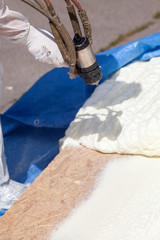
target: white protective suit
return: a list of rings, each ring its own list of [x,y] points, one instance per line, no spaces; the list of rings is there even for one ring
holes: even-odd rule
[[[30,25],[27,19],[21,14],[17,12],[9,10],[9,9],[5,4],[3,0],[0,0],[0,37],[2,37],[16,43],[21,43],[27,46],[28,50],[37,60],[51,64],[55,67],[61,67],[66,65],[63,59],[58,47],[52,34],[44,30],[37,29]],[[3,141],[3,137],[0,123],[0,209],[5,208],[9,208],[19,196],[26,188],[24,185],[11,180],[9,178],[8,170],[4,153]],[[0,77],[2,74],[0,69],[0,71]]]

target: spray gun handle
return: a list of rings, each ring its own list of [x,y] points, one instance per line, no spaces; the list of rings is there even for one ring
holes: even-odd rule
[[[98,65],[95,57],[88,39],[87,37],[82,37],[78,34],[75,34],[73,41],[74,43],[77,55],[77,63],[76,68],[77,66],[78,73],[83,80],[86,84],[94,85],[98,85],[99,82],[102,77],[102,74],[99,66]]]

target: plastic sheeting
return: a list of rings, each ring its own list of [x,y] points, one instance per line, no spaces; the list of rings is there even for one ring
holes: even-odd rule
[[[52,70],[39,79],[33,87],[27,92],[7,111],[2,115],[1,115],[2,127],[4,138],[5,152],[10,175],[10,178],[21,183],[31,183],[55,157],[59,151],[59,139],[63,137],[67,128],[79,109],[94,90],[95,86],[86,85],[78,76],[76,79],[70,80],[67,73],[69,69],[65,68],[61,68]],[[146,61],[153,57],[160,56],[160,33],[156,33],[122,46],[97,54],[96,57],[99,64],[102,68],[103,77],[100,83],[120,68],[133,61],[139,60]],[[5,213],[1,211],[0,214]]]

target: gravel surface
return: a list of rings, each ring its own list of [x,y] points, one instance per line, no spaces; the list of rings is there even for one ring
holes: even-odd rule
[[[153,20],[153,15],[160,10],[160,0],[120,0],[102,0],[98,1],[94,0],[79,0],[79,1],[88,14],[92,26],[93,36],[93,48],[96,53],[100,48],[105,46],[120,35],[125,33],[145,23]],[[18,44],[13,44],[3,39],[1,39],[0,59],[3,64],[3,75],[2,79],[3,83],[2,92],[1,113],[5,110],[37,81],[40,77],[53,68],[51,65],[38,62],[28,53],[26,47]],[[4,0],[9,7],[11,9],[19,11],[26,16],[33,26],[50,30],[48,22],[46,18],[24,3],[19,0]],[[65,2],[59,0],[53,1],[55,9],[59,15],[61,20],[73,37],[73,34],[67,12],[66,13]],[[135,34],[120,44],[123,44],[148,35],[159,31],[160,25],[160,20],[156,20],[155,24],[137,34]]]

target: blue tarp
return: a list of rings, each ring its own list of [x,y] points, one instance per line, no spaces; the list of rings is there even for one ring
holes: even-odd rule
[[[21,183],[31,183],[59,152],[59,148],[58,143],[59,139],[63,137],[67,128],[79,109],[85,101],[92,93],[95,88],[96,87],[87,85],[78,77],[70,81],[67,72],[70,71],[66,68],[62,68],[58,69],[55,69],[42,76],[29,91],[24,94],[18,101],[1,116],[5,148],[5,152],[7,159],[7,163],[9,168],[10,178]],[[119,47],[97,54],[96,57],[99,64],[102,68],[103,77],[100,83],[101,83],[108,77],[122,67],[133,61],[139,60],[146,61],[153,57],[160,56],[160,33],[156,33]]]

